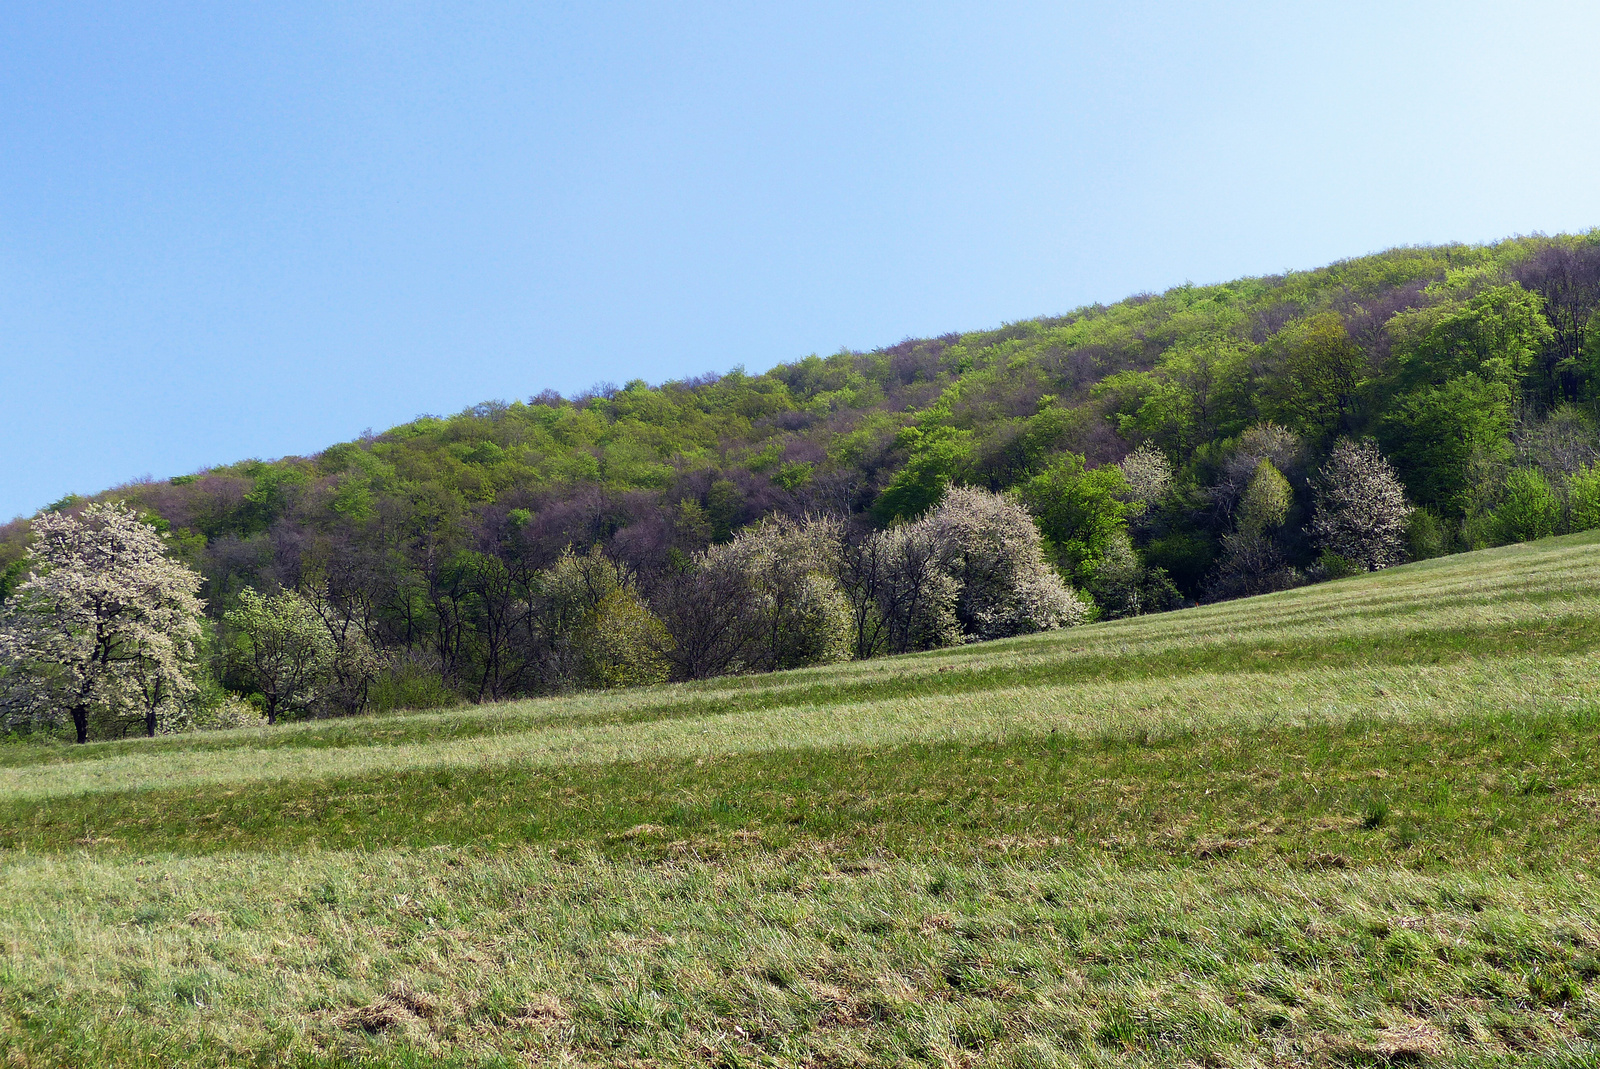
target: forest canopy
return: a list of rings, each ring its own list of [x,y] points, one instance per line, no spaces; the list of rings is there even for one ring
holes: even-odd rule
[[[127,502],[161,533],[171,555],[199,573],[217,678],[250,693],[249,674],[229,668],[230,626],[278,591],[291,591],[381,654],[382,671],[362,684],[378,706],[542,692],[571,682],[534,669],[507,677],[496,615],[506,598],[521,598],[530,636],[541,612],[569,612],[592,635],[554,656],[587,685],[658,678],[673,662],[649,613],[696,568],[736,552],[739,533],[774,517],[798,524],[828,518],[847,547],[930,514],[955,486],[999,492],[1029,509],[1043,534],[1039,550],[1066,585],[1106,616],[1153,610],[1339,575],[1346,571],[1600,523],[1600,231],[1487,244],[1400,248],[1303,272],[1175,289],[984,330],[802,359],[754,376],[740,369],[652,386],[639,380],[564,397],[551,391],[410,422],[306,457],[250,461],[109,489],[92,500]],[[29,525],[20,519],[0,530],[0,602],[24,581]],[[601,619],[640,651],[635,665],[602,664],[591,647]],[[1366,529],[1384,531],[1381,546],[1349,541]],[[50,509],[77,512],[91,499],[68,497]],[[1376,525],[1348,510],[1387,508]],[[1360,486],[1328,484],[1341,471]]]

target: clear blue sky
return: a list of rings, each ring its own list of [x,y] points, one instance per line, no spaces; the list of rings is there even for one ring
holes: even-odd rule
[[[985,326],[1170,286],[1309,266],[1394,245],[1585,229],[1600,224],[1600,5],[1586,3],[622,4],[275,3],[8,5],[0,36],[0,519],[145,474],[161,478],[248,457],[305,453],[418,415],[608,380],[663,379]]]

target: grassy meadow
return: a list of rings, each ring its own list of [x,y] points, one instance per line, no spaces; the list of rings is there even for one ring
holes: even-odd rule
[[[1596,1065],[1600,1054],[1600,539],[1586,534],[1452,557],[1280,594],[1007,641],[797,672],[453,710],[79,746],[0,745],[0,1066],[499,1065]]]

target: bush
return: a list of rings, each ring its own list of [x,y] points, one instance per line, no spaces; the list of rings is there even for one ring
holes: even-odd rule
[[[1113,619],[1171,610],[1182,605],[1182,597],[1163,568],[1149,568],[1142,562],[1127,534],[1122,534],[1109,544],[1087,588],[1104,618]]]
[[[1418,508],[1408,517],[1406,533],[1408,551],[1412,560],[1423,560],[1442,556],[1449,552],[1449,536],[1444,524],[1430,508]]]
[[[728,545],[711,547],[707,555],[722,558],[743,574],[748,597],[740,612],[745,619],[747,668],[759,671],[775,671],[840,660],[849,656],[851,641],[850,609],[837,580],[840,528],[836,520],[812,519],[803,524],[775,514],[738,533]]]
[[[1080,582],[1092,574],[1109,541],[1126,529],[1126,519],[1132,509],[1125,499],[1130,491],[1120,467],[1109,465],[1087,471],[1083,457],[1069,452],[1057,458],[1047,470],[1028,481],[1020,492],[1048,543],[1050,553],[1065,574]]]
[[[1236,510],[1238,530],[1265,533],[1275,530],[1284,524],[1293,501],[1293,492],[1287,480],[1269,459],[1263,457],[1258,462]]]
[[[1324,551],[1310,570],[1308,577],[1313,581],[1326,581],[1344,578],[1365,573],[1365,569],[1332,551]]]
[[[841,531],[836,520],[815,519],[800,523],[776,514],[738,532],[730,543],[711,546],[658,584],[650,600],[663,625],[659,632],[641,635],[641,643],[668,664],[676,678],[693,679],[735,672],[780,670],[844,659],[851,653],[855,631],[850,604],[838,580]]]
[[[546,688],[607,687],[661,682],[668,676],[668,664],[660,650],[666,644],[664,627],[643,604],[631,579],[596,546],[580,557],[568,546],[554,565],[539,574],[533,586],[532,618],[540,638],[541,673]]]
[[[1223,537],[1221,554],[1206,584],[1206,595],[1211,601],[1258,595],[1303,585],[1305,577],[1288,563],[1281,550],[1273,540],[1255,532],[1239,531]]]
[[[418,651],[411,656],[393,660],[373,681],[369,692],[368,707],[375,712],[390,712],[401,709],[420,710],[452,707],[461,703],[461,698],[448,685],[439,669],[436,659],[430,659]]]
[[[192,721],[192,728],[200,730],[225,730],[238,728],[266,726],[267,722],[265,715],[255,704],[237,695],[227,694],[208,708],[197,710]]]
[[[1566,486],[1566,529],[1574,532],[1590,530],[1600,526],[1600,464],[1592,464],[1580,468],[1568,478]]]
[[[1501,544],[1529,541],[1554,535],[1561,518],[1561,503],[1549,482],[1541,472],[1533,468],[1517,468],[1506,477],[1501,504],[1494,511],[1493,527],[1495,540]]]

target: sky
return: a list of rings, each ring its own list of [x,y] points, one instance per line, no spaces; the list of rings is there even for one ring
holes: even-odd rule
[[[983,327],[1171,287],[1309,267],[1398,245],[1577,231],[1600,225],[1600,4],[1582,3],[810,3],[274,3],[10,5],[0,27],[0,519],[143,476],[160,479],[251,457],[303,454],[425,414],[638,378],[653,382]]]

